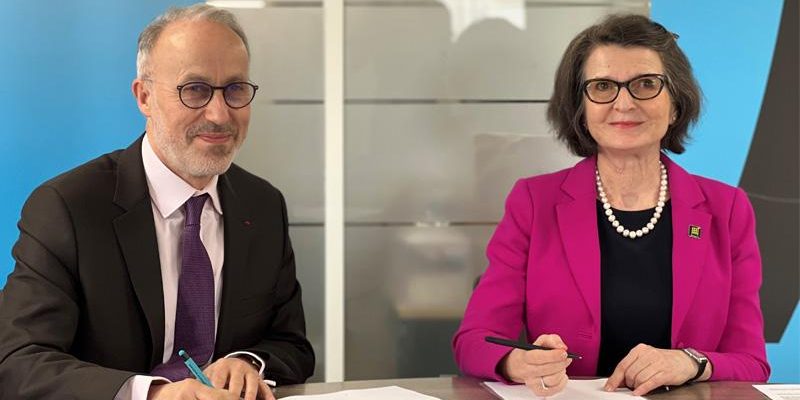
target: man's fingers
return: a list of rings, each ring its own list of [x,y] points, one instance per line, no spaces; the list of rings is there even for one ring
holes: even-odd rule
[[[229,392],[238,396],[242,393],[245,383],[245,375],[240,371],[231,371],[227,384],[227,388]]]
[[[267,384],[263,382],[264,381],[259,379],[258,392],[259,393],[258,397],[259,399],[268,400],[275,400],[274,394]]]
[[[194,392],[194,397],[199,400],[235,400],[239,399],[239,396],[223,390],[219,390],[203,386]]]
[[[228,379],[228,375],[227,370],[218,370],[215,368],[209,368],[208,370],[204,371],[214,387],[217,388],[225,388]]]
[[[247,374],[245,377],[245,383],[243,396],[244,400],[256,400],[259,390],[259,382],[261,381],[256,375],[252,374]]]

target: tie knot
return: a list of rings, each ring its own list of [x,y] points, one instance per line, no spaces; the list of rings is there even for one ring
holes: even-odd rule
[[[189,198],[185,204],[185,226],[196,225],[200,225],[200,218],[204,205],[206,201],[209,197],[208,193],[198,196]]]

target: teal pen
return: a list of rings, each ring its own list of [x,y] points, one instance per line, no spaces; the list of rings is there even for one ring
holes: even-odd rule
[[[203,373],[202,371],[185,350],[181,349],[178,351],[178,355],[184,359],[184,363],[195,378],[200,381],[204,384],[209,387],[213,387],[213,386],[207,377]]]

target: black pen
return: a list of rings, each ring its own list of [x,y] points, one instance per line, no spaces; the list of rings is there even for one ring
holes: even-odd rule
[[[484,338],[488,342],[504,346],[526,350],[553,350],[553,348],[541,346],[504,339],[495,337],[488,336]],[[573,359],[583,359],[580,355],[568,352],[566,357]]]

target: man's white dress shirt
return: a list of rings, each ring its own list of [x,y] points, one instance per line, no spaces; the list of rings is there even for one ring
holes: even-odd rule
[[[222,271],[224,260],[224,230],[221,205],[217,188],[218,176],[214,176],[207,186],[200,190],[194,188],[174,173],[157,157],[145,135],[142,144],[142,157],[150,195],[157,241],[163,287],[165,328],[163,362],[168,361],[172,357],[174,342],[174,327],[178,289],[181,266],[181,241],[185,218],[183,205],[189,198],[208,193],[211,201],[206,203],[202,211],[200,236],[210,258],[213,270],[215,294],[215,329],[218,323],[222,282]],[[155,380],[169,382],[166,378],[143,375],[136,375],[126,381],[115,396],[115,400],[146,400],[151,383]],[[263,378],[264,363],[258,355],[248,352],[234,352],[225,357],[230,357],[245,354],[258,361],[261,366],[259,372]],[[211,360],[194,360],[201,366]]]

